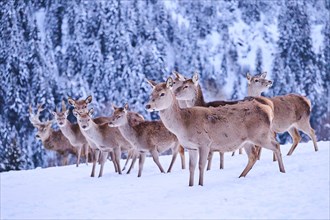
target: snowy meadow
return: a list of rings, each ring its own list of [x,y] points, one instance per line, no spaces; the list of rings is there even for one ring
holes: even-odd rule
[[[329,142],[318,142],[319,152],[314,152],[312,142],[299,144],[292,156],[286,156],[291,144],[281,146],[286,173],[280,173],[277,162],[272,162],[272,151],[262,150],[261,160],[257,162],[246,178],[237,178],[247,163],[246,154],[231,156],[230,152],[225,155],[225,166],[224,170],[219,170],[219,154],[214,154],[212,169],[206,172],[203,187],[196,185],[198,177],[195,173],[195,186],[188,187],[189,170],[181,170],[180,159],[176,161],[172,173],[161,174],[151,157],[147,157],[141,179],[137,177],[137,163],[131,174],[118,175],[114,172],[113,163],[107,160],[103,178],[90,178],[91,165],[80,164],[78,168],[73,165],[62,167],[17,171],[1,172],[1,219],[329,219]],[[170,164],[171,156],[161,156],[160,161],[165,168]],[[186,151],[186,168],[189,157]]]

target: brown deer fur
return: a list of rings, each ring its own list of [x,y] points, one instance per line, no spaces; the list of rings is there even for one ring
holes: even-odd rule
[[[159,154],[169,149],[172,149],[172,153],[173,155],[172,160],[167,172],[171,172],[172,167],[175,161],[179,148],[179,144],[178,140],[175,135],[168,131],[165,127],[161,121],[146,121],[142,122],[137,125],[133,125],[129,123],[128,116],[130,112],[128,110],[128,105],[126,104],[124,108],[118,108],[114,106],[114,113],[109,123],[109,126],[114,127],[118,127],[122,134],[140,153],[139,171],[138,176],[139,177],[141,176],[146,152],[150,152],[152,156],[154,161],[157,165],[163,174],[164,170],[161,165],[159,161]],[[182,165],[184,161],[183,161],[181,157]],[[130,172],[131,168],[127,171]]]
[[[288,95],[276,96],[268,99],[273,102],[274,107],[274,111],[273,130],[277,133],[282,133],[288,131],[293,140],[293,143],[287,155],[291,155],[300,141],[301,137],[299,133],[299,130],[303,132],[309,136],[312,140],[314,145],[314,150],[318,152],[317,140],[314,129],[310,126],[311,102],[307,97],[301,95],[295,94],[286,94]],[[260,97],[262,92],[266,91],[272,84],[272,81],[266,79],[266,73],[260,74],[261,75],[251,76],[248,72],[247,76],[248,84],[248,95],[253,96]]]
[[[231,152],[243,146],[247,153],[249,161],[246,167],[243,171],[240,177],[245,177],[256,161],[257,154],[254,145],[261,146],[275,152],[278,159],[279,167],[281,172],[285,172],[279,146],[272,135],[271,126],[273,115],[273,111],[271,107],[254,100],[241,102],[237,104],[222,106],[215,108],[196,107],[181,109],[171,89],[173,85],[173,79],[169,77],[165,83],[160,83],[152,86],[153,90],[150,96],[149,102],[146,106],[147,111],[159,111],[160,117],[166,128],[177,136],[178,140],[185,148],[189,148],[189,169],[190,173],[189,186],[193,186],[194,180],[194,172],[197,162],[197,158],[199,154],[199,185],[203,185],[203,181],[204,171],[208,154],[210,150],[218,150],[221,152]]]

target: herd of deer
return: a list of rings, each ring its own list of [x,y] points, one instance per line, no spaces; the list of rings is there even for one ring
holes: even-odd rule
[[[102,177],[104,165],[109,155],[114,165],[115,171],[121,174],[130,159],[133,159],[127,173],[130,173],[138,157],[139,161],[138,178],[142,175],[143,166],[146,156],[149,152],[161,172],[165,172],[159,160],[159,154],[171,148],[172,154],[172,159],[167,172],[170,172],[179,152],[181,159],[182,169],[185,169],[185,163],[184,148],[189,152],[189,187],[194,185],[194,173],[199,157],[199,185],[203,185],[203,179],[206,162],[208,161],[207,170],[211,169],[211,164],[213,152],[220,152],[220,169],[224,168],[224,153],[244,149],[248,157],[248,164],[239,177],[245,177],[260,157],[261,149],[265,148],[273,151],[274,159],[278,161],[280,172],[285,172],[279,144],[276,140],[276,133],[288,132],[294,141],[288,155],[292,154],[301,139],[299,130],[305,133],[312,139],[315,151],[318,150],[315,133],[310,124],[311,104],[307,98],[301,95],[291,94],[269,98],[264,97],[260,94],[272,86],[272,81],[266,79],[266,72],[255,76],[247,74],[248,86],[248,96],[242,100],[205,102],[197,73],[190,79],[173,70],[174,77],[168,77],[167,82],[158,83],[148,80],[152,88],[152,92],[148,103],[145,107],[148,112],[159,111],[160,120],[154,121],[147,121],[140,114],[130,111],[127,104],[123,107],[112,106],[114,111],[112,117],[101,117],[93,118],[93,108],[89,109],[88,104],[92,103],[92,96],[88,97],[84,100],[75,100],[69,97],[67,102],[74,107],[73,113],[77,120],[77,124],[71,123],[67,118],[69,114],[64,101],[62,101],[62,111],[52,112],[54,119],[42,122],[39,118],[40,112],[44,110],[40,104],[35,115],[30,105],[30,122],[38,129],[36,137],[40,139],[46,149],[54,150],[63,156],[63,163],[67,164],[69,153],[77,154],[77,166],[79,165],[81,154],[85,154],[87,164],[89,151],[91,151],[93,164],[91,176],[95,176],[96,163],[100,163],[99,177]],[[124,150],[129,153],[123,170],[120,164],[121,154]],[[51,126],[55,120],[61,130],[54,131]]]

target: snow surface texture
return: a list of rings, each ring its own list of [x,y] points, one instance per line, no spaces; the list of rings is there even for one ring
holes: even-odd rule
[[[178,158],[171,174],[161,174],[150,156],[146,160],[142,177],[137,179],[137,163],[131,174],[118,175],[114,171],[112,162],[107,161],[103,178],[93,178],[89,177],[92,166],[83,164],[77,168],[73,165],[69,166],[1,173],[1,219],[174,219],[284,219],[329,219],[329,142],[319,142],[319,151],[315,153],[312,142],[299,144],[292,156],[286,156],[290,145],[281,146],[286,173],[280,173],[277,162],[272,162],[272,151],[262,150],[261,160],[257,162],[246,178],[237,178],[247,163],[247,158],[245,154],[232,157],[230,153],[225,154],[225,170],[219,170],[219,156],[215,153],[212,169],[206,172],[203,187],[197,185],[198,171],[196,168],[195,187],[188,187],[188,169],[181,171],[180,158]],[[160,161],[166,169],[170,162],[171,156],[161,156]],[[186,163],[190,159],[186,151]]]

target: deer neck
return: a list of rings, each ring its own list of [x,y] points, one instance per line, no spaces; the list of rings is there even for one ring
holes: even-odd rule
[[[56,143],[58,143],[61,139],[61,135],[63,134],[59,131],[56,131],[52,130],[48,138],[44,140],[42,140],[43,144],[46,149],[52,150],[56,150]]]
[[[261,92],[258,90],[254,88],[250,85],[248,85],[248,96],[253,96],[257,97],[261,96]]]
[[[168,130],[175,134],[181,129],[181,131],[184,126],[183,127],[183,122],[181,114],[182,110],[180,107],[178,102],[174,94],[171,92],[172,97],[172,101],[170,106],[166,109],[160,111],[160,117],[163,123]]]
[[[70,121],[66,119],[66,123],[65,126],[61,127],[60,128],[60,129],[62,132],[64,136],[68,137],[72,137],[76,135],[73,128],[73,123],[72,125]]]
[[[82,128],[83,133],[86,134],[87,137],[92,140],[101,140],[103,139],[102,134],[100,127],[101,126],[92,121],[91,119],[90,123],[91,123],[88,129],[87,130],[83,130]]]
[[[201,106],[205,106],[206,105],[202,91],[201,87],[202,86],[198,85],[195,92],[195,96],[193,100],[191,101],[187,101],[187,107]]]
[[[124,138],[129,141],[132,145],[137,145],[135,144],[137,141],[137,132],[129,122],[127,117],[129,116],[127,115],[126,115],[124,124],[123,124],[120,126],[118,128]]]

